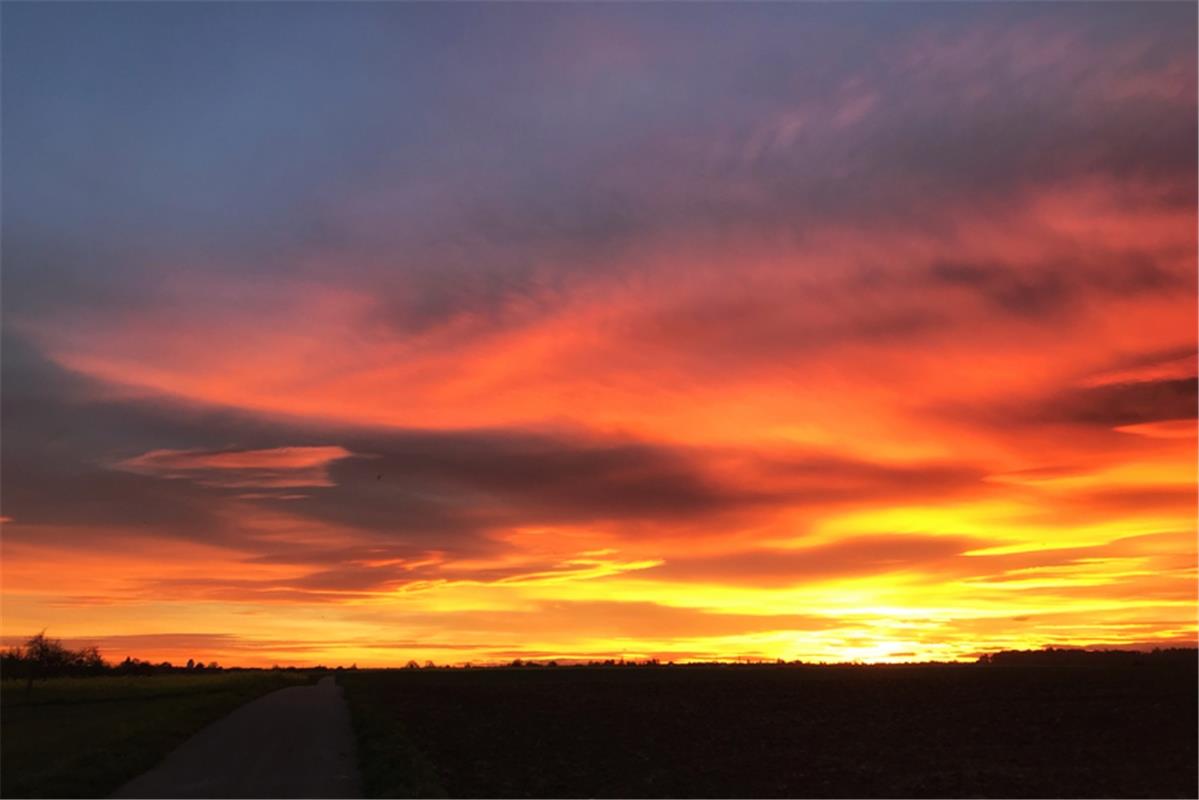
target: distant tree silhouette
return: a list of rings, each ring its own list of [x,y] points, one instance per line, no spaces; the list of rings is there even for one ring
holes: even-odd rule
[[[1061,648],[1049,647],[1039,650],[1011,650],[979,655],[976,663],[987,665],[1017,665],[1054,666],[1077,665],[1110,665],[1114,664],[1137,665],[1151,661],[1157,663],[1165,661],[1194,661],[1198,651],[1193,648],[1156,648],[1150,652],[1131,650],[1089,650],[1078,648]]]
[[[22,650],[19,646],[12,646],[0,655],[0,676],[7,678],[19,678],[26,677],[28,672],[27,665],[24,659],[24,654]]]
[[[44,631],[28,639],[25,646],[26,657],[35,669],[39,676],[46,677],[62,673],[74,661],[74,654],[62,645],[60,640],[47,638]]]
[[[21,647],[11,647],[0,656],[0,671],[5,677],[26,678],[26,691],[31,691],[34,681],[62,675],[99,675],[109,669],[95,646],[89,646],[75,651],[64,646],[60,640],[49,638],[43,631],[28,639]]]
[[[122,662],[115,667],[115,671],[124,675],[151,675],[156,671],[156,667],[152,663],[133,657],[127,657]]]
[[[74,654],[74,663],[77,668],[84,673],[90,675],[95,675],[102,674],[107,668],[107,664],[103,659],[97,647],[93,645],[84,648]]]

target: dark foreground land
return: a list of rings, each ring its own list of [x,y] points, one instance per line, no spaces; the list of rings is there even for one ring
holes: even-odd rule
[[[255,698],[278,689],[311,682],[312,678],[301,672],[245,671],[192,676],[188,675],[58,678],[36,682],[28,693],[24,680],[0,681],[0,796],[7,798],[36,797],[105,797],[126,781],[147,770],[198,730]]]
[[[414,670],[343,673],[339,678],[352,708],[366,792],[371,796],[534,797],[1197,797],[1197,674],[1194,659],[1179,662],[1081,666],[983,665],[868,667],[796,666],[576,667],[488,670]]]

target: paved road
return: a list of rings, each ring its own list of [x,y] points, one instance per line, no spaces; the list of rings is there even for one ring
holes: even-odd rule
[[[113,795],[118,798],[354,798],[362,796],[353,749],[353,736],[347,707],[332,677],[324,677],[317,685],[282,689],[252,701],[226,717],[206,727],[176,749],[157,767],[126,784]]]

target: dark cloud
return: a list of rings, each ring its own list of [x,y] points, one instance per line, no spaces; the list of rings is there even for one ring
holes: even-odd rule
[[[775,500],[770,494],[723,484],[705,474],[701,455],[679,448],[634,441],[606,441],[515,432],[382,436],[361,442],[376,457],[368,463],[334,465],[332,475],[344,486],[360,483],[379,475],[392,486],[451,486],[478,503],[499,501],[535,518],[581,521],[591,514],[596,518],[683,518],[700,516],[739,506],[750,506]]]
[[[1145,352],[1138,352],[1127,354],[1114,358],[1102,372],[1096,377],[1100,377],[1105,374],[1134,372],[1148,368],[1155,368],[1180,362],[1186,362],[1192,365],[1199,363],[1199,355],[1196,351],[1196,346],[1194,342]]]
[[[401,524],[418,529],[426,518],[444,531],[455,524],[477,530],[522,525],[609,523],[610,533],[621,533],[625,524],[664,526],[661,532],[718,533],[724,521],[786,508],[818,514],[845,504],[872,504],[895,498],[936,498],[989,490],[982,471],[971,465],[950,463],[880,464],[801,451],[780,454],[663,445],[644,441],[596,438],[590,435],[552,435],[512,430],[453,433],[383,433],[342,439],[352,451],[372,454],[372,459],[347,459],[329,467],[336,487],[314,490],[310,499],[297,503],[305,513],[345,524],[377,526],[385,530]]]
[[[238,540],[238,532],[222,514],[224,506],[214,490],[185,481],[164,480],[112,468],[118,461],[144,453],[167,441],[185,448],[224,443],[228,437],[251,444],[279,434],[272,424],[228,411],[206,409],[110,387],[59,368],[32,349],[18,336],[6,330],[3,340],[2,378],[5,390],[0,398],[0,431],[3,435],[0,463],[5,515],[16,521],[5,533],[14,539],[31,536],[50,544],[55,536],[72,535],[82,537],[78,544],[104,548],[101,535],[161,536],[219,543]],[[78,526],[73,535],[64,529]]]
[[[928,272],[929,283],[943,287],[968,289],[1001,312],[1031,318],[1051,318],[1096,297],[1124,297],[1147,293],[1167,294],[1180,291],[1193,284],[1193,276],[1174,274],[1143,255],[1132,253],[1106,258],[1097,263],[1092,259],[1081,258],[1073,263],[1052,263],[1025,269],[1002,263],[983,263],[942,262],[932,265]]]
[[[1042,423],[1113,427],[1167,420],[1195,418],[1199,404],[1199,381],[1193,377],[1111,384],[1070,390],[1047,399],[1043,404],[1028,410],[1028,420]]]
[[[1124,353],[1113,357],[1106,367],[1066,378],[1064,388],[1034,396],[998,398],[983,405],[939,407],[928,411],[966,423],[979,423],[1015,435],[1045,426],[1072,426],[1098,436],[1118,437],[1123,435],[1111,432],[1116,428],[1157,422],[1194,420],[1199,412],[1199,380],[1194,375],[1194,343],[1138,353]],[[1045,466],[1051,476],[1054,470],[1071,471],[1078,466]],[[1036,477],[1039,467],[1011,474]],[[1125,446],[1136,447],[1136,442],[1124,441]]]
[[[727,287],[714,296],[680,299],[665,299],[660,306],[633,317],[615,334],[625,336],[640,349],[663,349],[679,360],[704,363],[725,372],[794,357],[843,344],[882,344],[914,340],[943,329],[954,321],[944,310],[914,306],[879,306],[839,287],[819,289],[806,288],[802,293],[803,309],[777,302],[776,292],[785,291],[779,287]]]

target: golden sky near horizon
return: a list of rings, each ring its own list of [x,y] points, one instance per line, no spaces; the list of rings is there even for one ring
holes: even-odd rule
[[[691,6],[681,20],[663,6],[302,6],[167,6],[13,7],[4,26],[3,602],[0,632],[8,643],[38,632],[149,660],[381,665],[610,658],[868,660],[973,659],[979,652],[1050,645],[1165,646],[1196,642],[1196,59],[1192,5]]]

